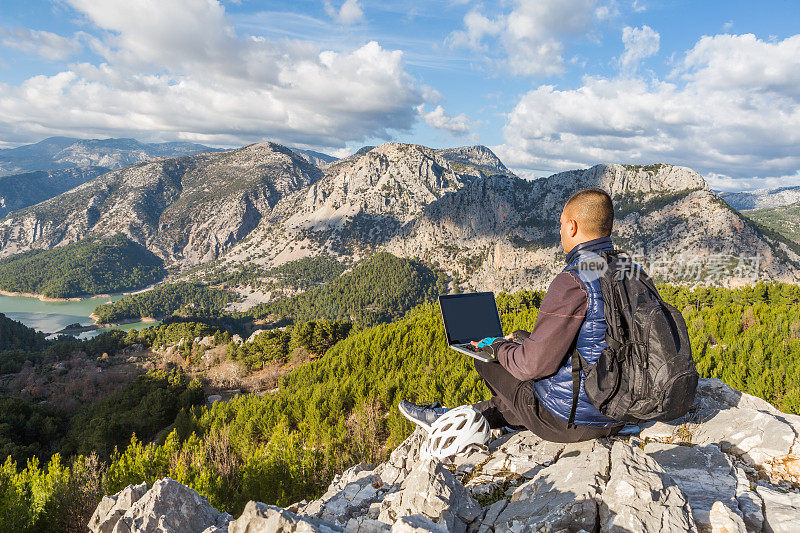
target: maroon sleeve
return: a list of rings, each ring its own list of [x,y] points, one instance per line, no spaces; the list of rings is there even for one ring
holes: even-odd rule
[[[570,350],[585,319],[587,306],[587,295],[584,285],[576,275],[570,272],[562,272],[553,280],[541,304],[536,323],[529,337],[520,344],[507,341],[496,341],[492,346],[492,351],[502,366],[519,380],[539,379],[552,375],[559,369]]]

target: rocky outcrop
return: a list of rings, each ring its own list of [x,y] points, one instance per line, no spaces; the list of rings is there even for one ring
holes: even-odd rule
[[[504,434],[445,463],[420,459],[419,451],[425,434],[419,429],[393,451],[388,461],[374,468],[361,463],[336,478],[321,499],[280,508],[251,501],[237,520],[216,512],[197,494],[171,480],[162,480],[146,493],[143,486],[129,487],[114,496],[103,498],[89,526],[92,532],[204,531],[208,533],[272,531],[371,532],[467,532],[572,531],[631,532],[694,531],[721,533],[796,531],[800,520],[800,484],[793,466],[800,458],[800,417],[782,413],[761,400],[738,392],[716,380],[701,380],[695,405],[687,416],[668,424],[645,424],[639,436],[610,438],[572,444],[547,443],[527,431]],[[182,513],[192,514],[193,525],[188,529]]]
[[[94,533],[173,532],[194,531],[199,532],[215,528],[227,527],[232,518],[229,514],[219,512],[209,505],[208,501],[193,490],[169,478],[158,480],[148,491],[144,484],[136,486],[128,486],[115,496],[103,498],[87,526]]]

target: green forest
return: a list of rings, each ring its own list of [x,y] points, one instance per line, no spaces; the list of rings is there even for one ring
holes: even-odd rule
[[[228,344],[228,357],[250,362],[254,368],[286,353],[294,344],[324,350],[324,355],[297,368],[281,379],[278,391],[263,396],[245,395],[206,407],[193,383],[180,375],[143,377],[119,397],[93,405],[84,415],[67,421],[50,412],[37,412],[38,450],[13,430],[0,437],[3,445],[13,450],[0,472],[0,520],[9,531],[46,531],[48,522],[68,507],[93,509],[100,494],[115,492],[130,483],[149,482],[168,475],[208,497],[212,505],[236,515],[250,499],[281,505],[319,496],[334,475],[356,462],[378,462],[413,429],[394,407],[402,399],[429,401],[437,399],[450,406],[486,399],[488,394],[468,359],[446,347],[438,307],[429,299],[393,321],[373,326],[319,320],[257,335],[252,348]],[[800,287],[796,285],[761,283],[741,289],[660,287],[663,297],[682,311],[688,325],[694,356],[701,376],[718,378],[738,389],[764,398],[784,411],[800,415]],[[86,350],[111,350],[115,344],[170,342],[182,335],[214,334],[219,339],[230,339],[230,333],[207,326],[170,324],[137,332],[119,333],[86,346]],[[504,332],[532,328],[543,293],[524,291],[497,296]],[[170,430],[151,443],[156,428],[170,426]],[[48,455],[56,446],[48,446],[47,438],[59,443],[62,454]],[[19,427],[12,419],[0,428]],[[61,352],[49,346],[51,358]],[[27,340],[16,346],[31,346]]]
[[[162,260],[144,248],[121,234],[105,239],[88,238],[76,243],[44,250],[35,250],[14,255],[0,260],[0,290],[15,292],[38,294],[54,298],[67,298],[140,289],[163,279],[166,274]]]
[[[254,307],[246,313],[256,318],[273,315],[299,320],[313,320],[323,318],[335,320],[350,320],[366,325],[372,325],[398,318],[411,308],[425,301],[430,301],[446,291],[448,279],[443,271],[431,269],[418,260],[396,257],[386,252],[379,252],[362,261],[350,271],[323,284],[306,291],[299,295]],[[320,277],[329,269],[321,269]],[[290,270],[282,275],[292,275]]]
[[[112,303],[96,306],[94,313],[99,323],[113,323],[122,320],[148,317],[160,319],[171,315],[180,310],[192,309],[221,310],[229,303],[235,299],[234,295],[228,291],[211,288],[205,285],[183,282],[160,285],[150,290],[138,294],[128,295]]]
[[[756,223],[760,228],[769,230],[780,234],[789,239],[795,243],[800,244],[800,203],[796,203],[785,206],[750,210],[742,212],[742,214]]]

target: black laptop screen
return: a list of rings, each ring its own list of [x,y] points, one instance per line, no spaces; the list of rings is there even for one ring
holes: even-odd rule
[[[449,344],[461,344],[475,340],[480,340],[486,337],[499,337],[503,335],[494,296],[491,292],[462,294],[439,296],[439,302]]]

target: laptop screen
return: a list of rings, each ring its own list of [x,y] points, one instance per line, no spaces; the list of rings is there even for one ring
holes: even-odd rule
[[[499,337],[503,334],[493,292],[473,293],[438,296],[447,338],[449,344],[463,344],[475,340],[480,340],[487,337]]]

